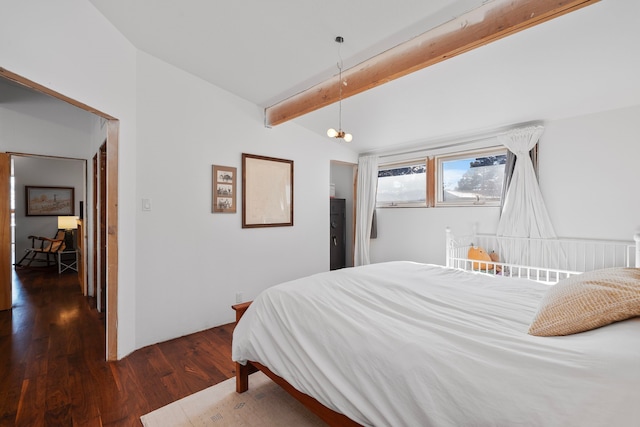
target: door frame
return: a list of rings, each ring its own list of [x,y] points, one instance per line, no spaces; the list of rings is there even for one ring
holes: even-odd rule
[[[0,310],[7,310],[12,308],[12,279],[11,256],[12,252],[11,223],[10,187],[11,161],[11,155],[7,153],[0,153]]]
[[[68,103],[79,108],[94,114],[106,120],[107,128],[107,193],[106,202],[107,219],[106,223],[107,233],[107,299],[106,322],[106,361],[117,360],[118,312],[118,176],[119,120],[114,117],[17,74],[0,67],[0,77],[4,78],[36,91]],[[2,279],[3,287],[8,286],[9,295],[11,295],[11,277],[7,281]],[[7,291],[3,288],[0,293]]]

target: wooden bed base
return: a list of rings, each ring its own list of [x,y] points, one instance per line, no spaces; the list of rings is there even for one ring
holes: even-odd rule
[[[280,386],[292,396],[324,421],[331,426],[342,427],[357,427],[361,425],[352,420],[340,413],[336,412],[322,404],[312,397],[299,391],[292,386],[285,380],[272,372],[269,368],[257,362],[250,361],[245,365],[236,362],[236,391],[241,394],[249,389],[249,375],[259,370]],[[252,302],[247,302],[231,306],[236,311],[236,324]]]

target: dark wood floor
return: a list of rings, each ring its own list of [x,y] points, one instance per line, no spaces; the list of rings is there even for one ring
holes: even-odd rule
[[[235,374],[231,353],[232,324],[222,326],[141,349],[117,362],[105,363],[105,336],[101,316],[90,308],[91,301],[81,294],[75,273],[57,275],[56,269],[20,269],[14,273],[14,306],[12,310],[0,311],[0,426],[140,426],[139,416],[231,377]]]

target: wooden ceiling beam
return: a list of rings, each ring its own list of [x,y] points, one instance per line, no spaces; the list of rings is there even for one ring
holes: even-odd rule
[[[494,0],[484,5],[384,52],[342,72],[343,81],[348,84],[342,88],[342,98],[344,99],[414,72],[520,31],[592,4],[600,0]],[[278,125],[331,104],[339,100],[338,79],[337,75],[329,79],[265,109],[265,126]]]

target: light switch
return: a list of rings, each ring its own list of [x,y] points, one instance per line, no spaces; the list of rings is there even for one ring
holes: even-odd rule
[[[142,201],[142,211],[151,211],[152,209],[152,203],[150,198],[143,198]]]

